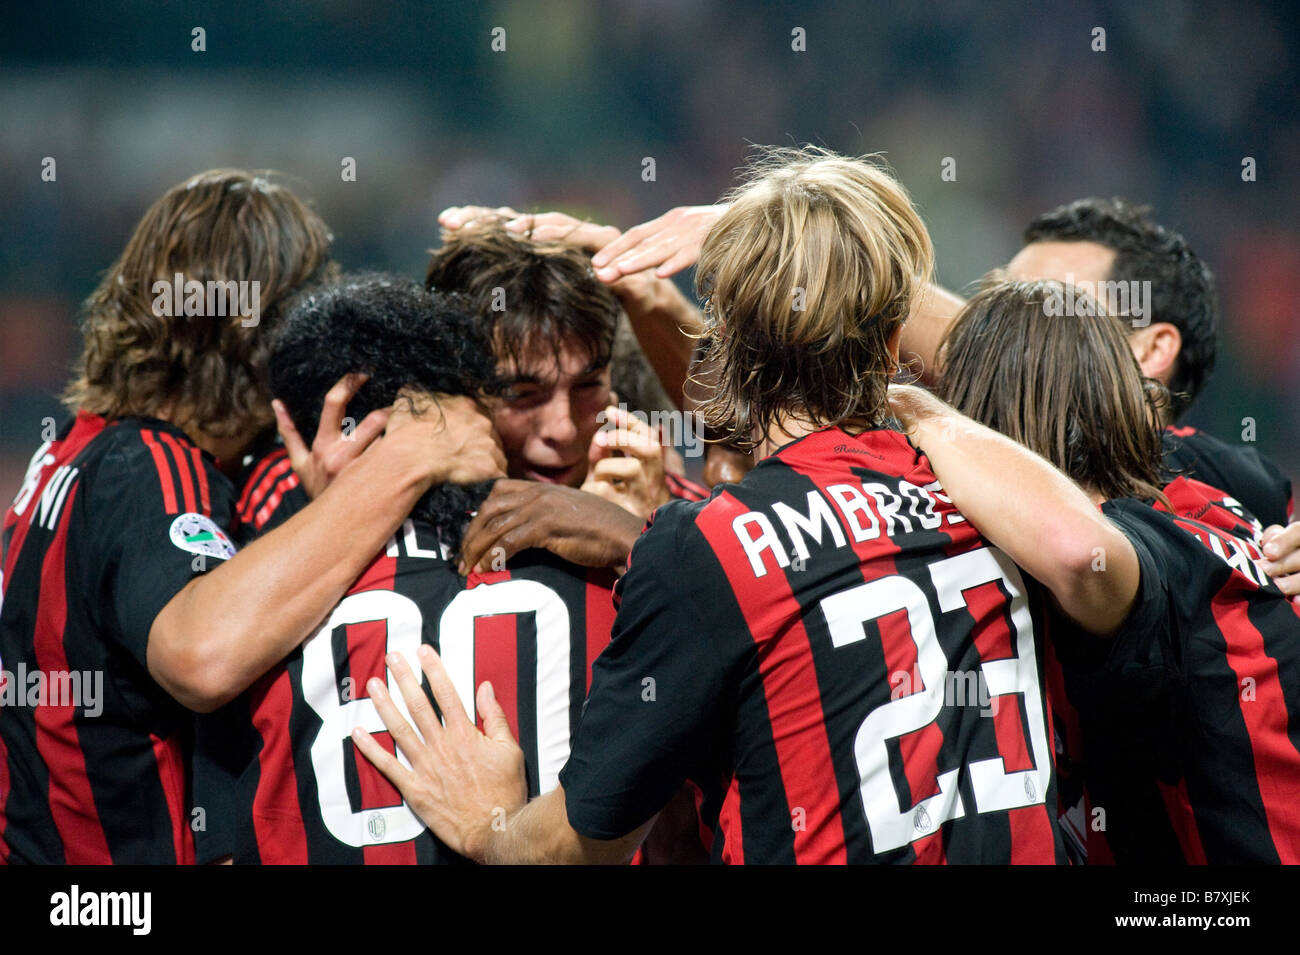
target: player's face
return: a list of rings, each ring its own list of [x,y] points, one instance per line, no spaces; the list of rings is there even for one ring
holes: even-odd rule
[[[1116,256],[1115,251],[1097,243],[1085,241],[1039,241],[1028,244],[1007,264],[1006,271],[1009,278],[1016,281],[1053,280],[1075,284],[1100,282],[1108,278]]]
[[[492,418],[506,453],[509,477],[579,487],[587,475],[589,446],[600,425],[597,416],[611,400],[609,366],[594,366],[588,349],[579,342],[565,342],[556,355],[551,352],[521,359],[521,367],[505,366],[500,370],[510,384],[505,397],[496,404]]]

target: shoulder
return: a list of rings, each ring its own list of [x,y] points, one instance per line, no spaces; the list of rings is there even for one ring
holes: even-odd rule
[[[234,490],[230,480],[216,467],[215,462],[177,428],[165,422],[140,418],[122,418],[110,423],[80,457],[85,460],[90,505],[109,509],[127,519],[143,517],[160,509],[168,514],[195,513],[214,518],[220,523],[229,521],[233,507]]]

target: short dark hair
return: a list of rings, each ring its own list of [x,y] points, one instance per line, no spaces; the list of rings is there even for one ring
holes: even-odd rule
[[[1214,275],[1181,234],[1150,219],[1151,207],[1136,205],[1122,198],[1090,198],[1078,200],[1036,217],[1023,232],[1026,243],[1041,241],[1090,241],[1114,250],[1116,255],[1109,278],[1116,281],[1151,281],[1151,320],[1175,325],[1183,341],[1169,385],[1174,418],[1184,412],[1206,383],[1215,365],[1220,308]]]
[[[347,415],[359,422],[373,410],[393,405],[404,386],[432,394],[479,396],[497,390],[495,363],[482,328],[457,297],[426,291],[419,283],[398,275],[379,273],[353,273],[304,297],[286,318],[272,339],[269,378],[273,394],[284,403],[297,429],[309,442],[318,428],[321,405],[328,390],[346,373],[367,373],[370,377],[348,404]],[[468,486],[445,485],[433,488],[420,501],[411,514],[431,523],[445,546],[456,549],[470,512],[480,504],[492,482]]]
[[[565,341],[576,341],[588,350],[593,367],[609,365],[621,308],[613,292],[594,276],[587,253],[560,243],[542,243],[505,231],[503,221],[489,220],[445,236],[442,248],[432,251],[425,282],[427,288],[462,293],[488,335],[497,358],[520,367],[523,356],[548,348],[557,356]]]

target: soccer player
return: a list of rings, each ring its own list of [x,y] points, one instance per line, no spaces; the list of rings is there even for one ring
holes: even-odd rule
[[[1026,246],[1006,266],[1011,279],[1050,279],[1094,287],[1100,282],[1121,283],[1132,313],[1141,298],[1146,314],[1135,316],[1129,340],[1144,374],[1169,386],[1172,400],[1165,406],[1165,466],[1173,475],[1194,478],[1224,491],[1267,525],[1263,538],[1268,571],[1287,595],[1300,596],[1300,522],[1286,526],[1292,515],[1292,485],[1279,468],[1252,448],[1233,446],[1194,428],[1176,425],[1176,419],[1192,404],[1213,368],[1217,346],[1219,304],[1213,274],[1180,234],[1151,220],[1148,209],[1117,199],[1086,198],[1036,217],[1025,231]],[[726,210],[720,205],[677,208],[621,234],[592,258],[603,281],[616,281],[629,273],[654,268],[657,276],[667,276],[694,263],[705,231]],[[938,347],[964,302],[956,295],[934,286],[914,307],[905,329],[901,351],[929,385],[936,383]]]
[[[1136,562],[1124,558],[1125,539],[1074,485],[1036,456],[996,436],[971,453],[975,468],[1014,478],[1020,499],[1053,512],[1058,522],[1020,569],[983,539],[949,501],[924,455],[887,424],[886,387],[896,362],[900,326],[931,268],[930,239],[901,186],[878,166],[813,150],[777,151],[735,195],[705,241],[699,267],[720,388],[705,413],[763,458],[745,478],[700,503],[676,502],[663,506],[633,550],[610,646],[596,663],[591,692],[559,785],[493,830],[489,811],[517,793],[516,750],[501,719],[486,720],[486,736],[453,710],[441,728],[403,663],[393,668],[424,744],[375,680],[370,693],[413,768],[408,769],[361,731],[356,740],[442,838],[472,857],[497,861],[612,861],[629,856],[655,814],[686,778],[721,798],[714,858],[728,862],[1055,862],[1063,860],[1042,668],[1040,580],[1073,618],[1102,633],[1121,624],[1137,589]],[[422,662],[437,699],[451,699],[445,668],[428,652]],[[1112,575],[1089,570],[1095,546],[1114,554]]]
[[[953,499],[996,542],[1002,525],[1025,519],[1020,509],[996,506],[1005,499],[999,489],[956,484],[951,472],[962,469],[962,413],[1046,456],[1083,486],[1128,538],[1141,563],[1142,586],[1130,618],[1107,640],[1059,624],[1051,630],[1069,701],[1056,723],[1090,799],[1087,811],[1076,813],[1074,830],[1088,841],[1089,860],[1112,856],[1119,862],[1240,863],[1300,862],[1300,733],[1300,613],[1256,565],[1261,557],[1239,517],[1215,501],[1216,490],[1182,477],[1162,490],[1158,405],[1142,380],[1120,322],[1101,313],[1051,318],[1050,301],[1064,290],[1058,282],[994,284],[971,299],[954,325],[942,353],[942,391],[956,411],[915,393],[900,407]],[[1105,577],[1112,553],[1098,554],[1097,574]],[[977,519],[972,498],[983,495],[991,502]],[[1166,492],[1178,501],[1181,514],[1167,514]]]
[[[481,215],[447,234],[444,245],[432,254],[426,275],[427,287],[464,293],[487,328],[503,373],[511,386],[493,418],[508,459],[510,477],[585,489],[616,501],[643,518],[672,496],[703,497],[704,490],[665,473],[663,444],[645,423],[610,406],[610,362],[621,311],[619,298],[594,277],[582,243],[593,241],[586,234],[600,229],[555,212],[523,219],[528,230],[545,229],[546,239],[535,239],[530,231],[508,231],[501,220]],[[689,340],[674,328],[674,334],[689,348]],[[648,305],[634,310],[639,314],[651,310]]]
[[[401,528],[375,556],[313,636],[257,682],[227,713],[235,737],[235,757],[219,756],[237,775],[235,858],[236,863],[445,863],[462,861],[435,838],[373,766],[357,756],[348,736],[354,726],[383,730],[365,686],[370,677],[383,678],[385,655],[399,653],[414,663],[421,642],[439,650],[461,697],[453,705],[474,712],[474,688],[484,682],[524,749],[528,795],[554,789],[586,694],[591,661],[608,642],[614,612],[611,600],[612,572],[580,569],[538,550],[521,556],[503,569],[461,578],[452,562],[464,524],[489,489],[482,484],[436,486],[422,496]],[[277,335],[270,361],[271,386],[302,434],[316,433],[321,402],[335,380],[352,371],[369,376],[345,410],[357,420],[393,404],[404,386],[425,402],[432,393],[479,396],[495,382],[496,364],[484,326],[453,298],[397,276],[359,275],[314,293],[293,311]]]
[[[2,527],[0,646],[0,859],[41,863],[180,863],[194,860],[187,761],[193,710],[209,712],[234,697],[311,633],[434,480],[489,477],[503,464],[488,421],[468,398],[446,403],[447,419],[393,411],[386,436],[339,475],[327,493],[285,526],[238,553],[232,538],[236,490],[217,462],[234,462],[271,419],[265,380],[266,331],[274,327],[292,293],[329,272],[329,232],[290,190],[239,170],[213,170],[173,187],[149,209],[85,306],[83,354],[66,402],[74,415],[37,452]]]
[[[1228,492],[1267,525],[1285,525],[1292,512],[1291,484],[1278,467],[1252,448],[1230,445],[1199,430],[1174,424],[1196,399],[1214,367],[1218,337],[1219,303],[1213,274],[1178,232],[1153,222],[1149,209],[1118,199],[1088,198],[1076,201],[1035,218],[1024,231],[1026,245],[1006,266],[1010,279],[1050,279],[1094,287],[1103,282],[1122,283],[1128,294],[1130,314],[1145,286],[1150,289],[1149,314],[1133,317],[1128,341],[1145,375],[1166,385],[1171,393],[1164,430],[1165,466],[1174,473],[1190,476]]]

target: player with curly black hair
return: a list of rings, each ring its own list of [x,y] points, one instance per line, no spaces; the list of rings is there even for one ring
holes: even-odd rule
[[[383,731],[367,683],[384,677],[384,658],[396,652],[415,666],[421,644],[435,647],[447,662],[466,712],[475,712],[474,687],[487,680],[524,748],[528,790],[533,796],[554,788],[585,698],[591,663],[610,638],[613,573],[576,567],[537,550],[467,577],[459,576],[454,561],[463,527],[492,485],[483,483],[434,487],[422,496],[403,525],[363,572],[313,636],[265,675],[225,713],[225,741],[216,730],[206,740],[219,743],[205,754],[235,781],[232,847],[236,863],[440,863],[460,860],[429,832],[396,792],[347,742],[354,727]],[[352,373],[369,375],[344,410],[358,421],[377,409],[408,401],[423,410],[437,394],[480,398],[500,390],[490,340],[459,297],[433,292],[401,276],[372,273],[349,276],[301,301],[273,340],[270,369],[271,388],[302,434],[316,433],[323,398],[341,376]],[[203,781],[205,800],[220,803],[210,781]]]

